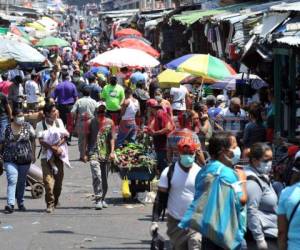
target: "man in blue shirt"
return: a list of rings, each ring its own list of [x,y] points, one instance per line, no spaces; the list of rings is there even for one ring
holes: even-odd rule
[[[67,73],[63,73],[65,74],[62,74],[62,82],[59,83],[55,89],[51,96],[55,101],[57,103],[57,107],[59,111],[61,120],[62,120],[65,126],[67,126],[67,124],[68,118],[71,122],[70,116],[71,110],[73,105],[76,101],[78,99],[78,95],[76,87],[73,83],[69,81],[69,77]]]

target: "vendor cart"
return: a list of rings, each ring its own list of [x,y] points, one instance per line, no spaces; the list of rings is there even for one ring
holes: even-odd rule
[[[117,161],[114,165],[122,180],[126,178],[129,180],[129,186],[132,198],[134,198],[138,192],[150,191],[150,183],[154,178],[156,174],[155,173],[156,161],[149,151],[147,144],[137,143],[129,143],[123,147],[116,150]]]
[[[153,180],[155,176],[155,172],[154,171],[147,168],[137,167],[128,168],[124,167],[119,167],[120,171],[119,172],[121,179],[127,178],[130,182],[129,186],[132,197],[134,198],[138,192],[141,192],[150,191],[150,184],[152,180]]]

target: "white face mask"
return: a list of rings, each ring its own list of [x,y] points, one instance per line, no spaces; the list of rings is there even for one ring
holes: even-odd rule
[[[14,119],[16,124],[21,125],[25,122],[25,120],[24,116],[20,116],[22,117],[15,117],[15,119]]]
[[[234,158],[233,156],[232,161],[233,165],[235,165],[239,163],[241,156],[241,151],[239,147],[237,147],[233,150],[232,151],[234,155]]]
[[[259,167],[258,165],[257,170],[260,174],[264,174],[268,175],[271,172],[272,168],[272,161],[267,161],[269,162],[260,162]]]

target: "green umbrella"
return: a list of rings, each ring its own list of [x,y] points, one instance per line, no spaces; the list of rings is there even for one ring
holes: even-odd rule
[[[36,47],[52,47],[56,46],[61,47],[66,47],[70,46],[68,42],[67,41],[63,39],[50,36],[50,37],[45,38],[40,40],[36,45]]]

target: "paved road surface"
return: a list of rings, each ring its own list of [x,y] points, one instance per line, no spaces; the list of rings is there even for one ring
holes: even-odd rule
[[[81,163],[77,161],[78,155],[77,147],[75,146],[76,142],[72,142],[73,146],[70,147],[70,157],[74,169],[66,169],[62,196],[61,197],[61,207],[55,210],[54,214],[46,214],[44,199],[35,200],[31,198],[30,192],[26,192],[26,199],[25,204],[28,210],[27,212],[23,213],[17,211],[9,215],[3,214],[3,209],[6,203],[6,177],[3,175],[0,179],[0,250],[46,250],[87,249],[149,249],[150,247],[148,228],[152,205],[144,206],[140,204],[123,204],[120,194],[120,178],[116,175],[110,175],[109,180],[109,188],[108,200],[110,207],[101,211],[94,210],[90,195],[92,191],[89,165]]]

